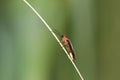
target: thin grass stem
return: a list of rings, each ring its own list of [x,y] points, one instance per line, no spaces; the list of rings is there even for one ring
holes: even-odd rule
[[[81,74],[74,62],[71,58],[66,50],[63,45],[60,41],[56,35],[50,27],[42,17],[29,3],[25,0],[23,0],[32,10],[39,18],[45,25],[50,32],[54,37],[59,44],[62,48],[71,62],[73,65],[78,74],[81,79],[81,80],[85,80],[84,79]]]

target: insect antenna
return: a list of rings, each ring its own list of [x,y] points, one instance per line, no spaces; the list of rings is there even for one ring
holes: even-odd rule
[[[63,35],[63,34],[58,31],[59,30],[53,29],[53,32],[60,37],[64,36]]]

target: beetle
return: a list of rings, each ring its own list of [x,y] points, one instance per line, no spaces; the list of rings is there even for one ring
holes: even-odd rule
[[[72,44],[68,37],[64,35],[61,36],[61,41],[66,49],[68,53],[72,60],[76,59],[75,58],[75,52],[74,52]]]

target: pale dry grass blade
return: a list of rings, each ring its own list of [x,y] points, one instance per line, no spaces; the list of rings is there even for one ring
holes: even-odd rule
[[[54,37],[62,48],[66,54],[73,65],[78,74],[81,79],[81,80],[85,80],[84,79],[81,74],[74,62],[71,58],[66,50],[56,35],[50,27],[46,22],[36,10],[25,0],[23,0],[34,12],[45,25]]]

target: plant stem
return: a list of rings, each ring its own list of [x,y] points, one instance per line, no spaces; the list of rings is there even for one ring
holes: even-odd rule
[[[46,22],[36,10],[25,0],[23,0],[34,12],[45,25],[48,29],[50,32],[54,37],[62,48],[66,54],[73,65],[78,74],[81,79],[81,80],[85,80],[84,79],[81,74],[77,67],[71,58],[68,54],[68,53],[60,41],[56,35],[50,27]]]

